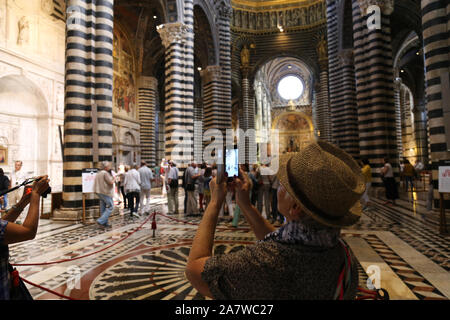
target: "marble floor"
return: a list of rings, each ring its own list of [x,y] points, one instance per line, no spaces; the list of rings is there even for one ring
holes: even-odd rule
[[[179,216],[165,216],[167,206],[165,196],[153,195],[151,209],[163,213],[157,216],[157,229],[154,236],[150,217],[132,218],[123,210],[117,215],[110,218],[111,230],[92,225],[55,223],[50,220],[41,220],[37,237],[31,241],[10,246],[11,263],[26,265],[17,267],[22,277],[33,283],[74,299],[94,300],[133,299],[145,299],[158,300],[175,299],[179,300],[204,299],[190,284],[185,277],[184,270],[190,247],[200,218]],[[450,237],[442,237],[433,225],[420,218],[425,214],[422,202],[412,203],[408,200],[400,200],[396,206],[385,206],[383,199],[372,199],[372,206],[366,211],[358,224],[342,231],[343,238],[352,249],[359,262],[360,287],[367,288],[368,279],[387,290],[392,300],[446,300],[450,298]],[[238,228],[231,227],[229,222],[225,220],[219,223],[216,234],[215,253],[231,252],[254,242],[255,238],[245,221],[241,220]],[[32,296],[36,299],[64,299],[27,283]]]

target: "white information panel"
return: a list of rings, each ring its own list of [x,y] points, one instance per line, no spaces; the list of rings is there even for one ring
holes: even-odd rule
[[[98,169],[83,169],[82,172],[82,193],[92,193],[94,189],[94,183],[96,175],[98,171]]]
[[[450,166],[439,166],[439,192],[442,193],[450,193]]]

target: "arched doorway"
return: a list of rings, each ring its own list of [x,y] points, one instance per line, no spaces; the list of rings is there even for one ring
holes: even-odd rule
[[[11,75],[0,78],[0,142],[6,150],[7,156],[7,162],[0,164],[6,173],[10,173],[14,165],[15,161],[19,160],[23,162],[23,168],[30,176],[35,175],[47,174],[51,172],[49,165],[49,149],[52,144],[52,139],[57,139],[57,137],[50,138],[49,131],[51,124],[48,112],[48,103],[41,89],[32,81],[22,75]]]

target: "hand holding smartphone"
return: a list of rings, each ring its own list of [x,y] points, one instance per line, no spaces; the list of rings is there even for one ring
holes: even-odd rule
[[[239,176],[239,163],[238,148],[229,149],[225,148],[222,150],[218,150],[217,177],[217,183],[221,183],[225,181],[232,182],[235,177]]]

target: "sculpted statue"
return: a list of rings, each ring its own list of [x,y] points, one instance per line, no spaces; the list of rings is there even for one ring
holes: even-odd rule
[[[248,45],[244,45],[244,46],[241,51],[241,65],[244,66],[249,66],[250,64],[250,52],[247,46]]]
[[[285,17],[286,15],[285,21],[286,19],[286,25],[289,26],[289,27],[294,25],[294,23],[292,17],[292,12],[290,9],[289,11],[285,11]]]
[[[248,28],[251,29],[255,29],[255,22],[256,18],[254,13],[250,13],[249,11],[248,16],[248,20],[249,24]]]
[[[243,13],[242,11],[242,28],[243,28],[247,29],[248,27],[248,12],[244,11]]]
[[[241,15],[241,11],[236,11],[236,22],[235,26],[240,28],[241,27],[242,27]]]
[[[19,30],[17,42],[18,45],[21,45],[29,42],[29,22],[27,18],[28,17],[23,16],[19,21],[18,24]]]
[[[271,11],[271,27],[273,28],[277,27],[277,13],[273,11],[272,13]]]
[[[264,24],[263,28],[265,29],[269,29],[270,27],[270,14],[269,12],[265,12],[264,15]]]
[[[320,3],[320,19],[324,19],[326,16],[326,7],[324,3]]]
[[[48,14],[51,14],[53,12],[54,8],[53,0],[42,0],[41,4],[42,10]]]
[[[325,60],[327,57],[327,42],[324,36],[323,35],[318,43],[317,48],[317,53],[320,61],[321,60]]]
[[[292,26],[295,26],[299,24],[298,22],[299,16],[299,11],[300,10],[296,9],[291,12],[291,20]]]
[[[302,25],[306,25],[307,23],[306,13],[306,9],[305,8],[301,8],[300,13],[301,26]]]
[[[257,29],[263,29],[264,24],[263,19],[263,15],[262,13],[258,13],[258,18]]]

